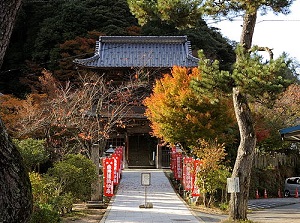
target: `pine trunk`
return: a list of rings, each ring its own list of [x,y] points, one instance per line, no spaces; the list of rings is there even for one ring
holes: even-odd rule
[[[32,211],[32,199],[31,186],[28,174],[24,167],[20,153],[13,144],[6,131],[2,121],[0,118],[0,222],[19,223],[24,223],[28,222]],[[1,0],[0,3],[0,69],[3,63],[3,60],[13,29],[16,18],[21,5],[22,0]]]
[[[250,182],[252,166],[254,154],[256,143],[256,138],[254,129],[254,125],[252,120],[251,113],[246,96],[246,95],[239,91],[238,86],[233,89],[233,99],[235,114],[238,124],[240,135],[240,143],[238,149],[237,156],[232,174],[232,178],[238,177],[239,179],[240,192],[236,193],[231,193],[229,217],[235,220],[247,220],[247,213],[249,193]],[[245,53],[249,53],[249,49],[251,48],[255,25],[257,16],[256,11],[250,13],[246,13],[244,17],[242,34],[241,35],[240,44],[244,47]],[[238,63],[239,58],[237,58]]]
[[[18,223],[22,222],[23,223],[29,222],[29,220],[32,210],[32,201],[31,186],[28,174],[24,167],[21,156],[17,149],[12,143],[6,131],[2,121],[0,120],[0,222]]]
[[[0,69],[3,63],[3,59],[7,48],[8,47],[10,38],[12,33],[16,18],[18,12],[21,5],[22,0],[1,0],[0,3]]]
[[[236,193],[231,193],[230,206],[230,218],[236,220],[247,220],[247,212],[249,192],[251,172],[256,142],[256,139],[250,110],[245,96],[239,92],[238,88],[233,88],[233,99],[235,111],[236,116],[240,132],[240,136],[241,138],[235,165],[233,170],[232,177],[238,177],[240,184],[240,192]]]

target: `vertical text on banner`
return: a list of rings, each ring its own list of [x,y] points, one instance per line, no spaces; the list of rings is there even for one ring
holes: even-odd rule
[[[192,196],[196,197],[199,196],[200,196],[200,190],[197,184],[197,180],[198,176],[197,176],[198,174],[196,173],[200,172],[201,167],[202,163],[202,161],[200,160],[194,160],[194,168],[195,172],[193,186]]]
[[[182,153],[178,152],[175,153],[176,162],[175,173],[174,172],[175,178],[175,179],[180,180],[182,179]]]
[[[113,183],[114,185],[118,185],[119,184],[120,174],[120,155],[116,153],[113,153],[111,157],[113,158],[114,162],[114,174]]]
[[[183,182],[184,190],[187,191],[192,191],[193,187],[194,180],[193,180],[195,172],[194,169],[194,159],[191,157],[184,157],[183,160]]]
[[[103,178],[104,196],[110,197],[113,196],[114,182],[113,184],[114,178],[114,159],[112,158],[104,158],[103,161]]]
[[[171,148],[171,159],[170,166],[171,170],[175,175],[176,165],[176,155],[175,157],[176,152],[176,148],[175,146]]]

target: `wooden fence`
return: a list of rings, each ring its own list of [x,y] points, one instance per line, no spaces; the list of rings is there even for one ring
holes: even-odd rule
[[[272,168],[276,168],[283,165],[293,167],[299,166],[299,160],[300,162],[299,155],[294,154],[288,155],[287,155],[283,153],[275,153],[277,152],[269,153],[264,153],[256,152],[254,156],[253,166],[254,168],[263,169],[270,167]]]

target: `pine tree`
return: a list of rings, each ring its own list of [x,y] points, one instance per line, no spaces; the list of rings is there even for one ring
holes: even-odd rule
[[[8,222],[12,223],[23,222],[28,222],[32,211],[32,198],[30,180],[27,171],[24,166],[21,156],[19,152],[12,142],[6,131],[5,126],[0,118],[0,196],[0,222]],[[10,38],[19,9],[21,5],[22,0],[4,0],[0,2],[0,69],[2,65],[4,56],[9,43]]]
[[[228,94],[232,88],[232,94],[235,113],[240,133],[240,143],[238,148],[237,157],[231,177],[239,177],[240,187],[240,193],[231,193],[229,218],[236,220],[247,220],[247,208],[249,193],[251,169],[256,143],[256,138],[252,116],[249,104],[249,99],[262,99],[266,100],[271,99],[287,85],[280,73],[286,68],[284,57],[274,61],[270,52],[270,60],[268,64],[262,63],[261,57],[256,52],[260,50],[266,50],[272,52],[266,47],[252,47],[252,41],[257,15],[258,9],[266,10],[269,8],[276,12],[288,13],[288,8],[292,1],[246,1],[205,1],[204,8],[208,14],[228,16],[231,13],[241,12],[244,13],[243,20],[243,29],[241,35],[239,46],[236,51],[237,55],[235,64],[233,68],[232,72],[218,71],[218,62],[211,63],[203,58],[199,68],[207,71],[204,75],[204,81],[198,85],[211,90],[215,88],[220,88]]]

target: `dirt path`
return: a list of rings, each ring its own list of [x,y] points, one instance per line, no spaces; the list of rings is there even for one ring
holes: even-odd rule
[[[62,221],[64,223],[99,223],[106,211],[106,209],[91,209],[86,207],[85,204],[75,204],[73,208],[72,215],[70,216],[64,217]]]

